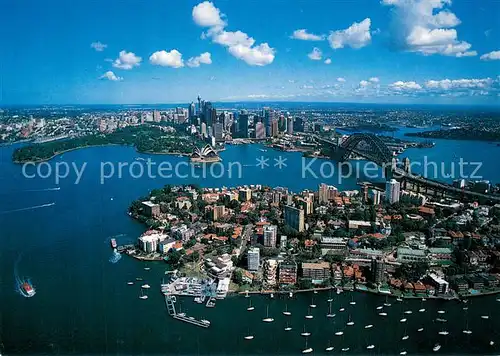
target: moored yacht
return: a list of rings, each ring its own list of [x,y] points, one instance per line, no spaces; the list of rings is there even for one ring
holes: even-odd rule
[[[334,335],[339,336],[343,335],[343,332],[341,331],[337,332],[334,333],[336,334]]]
[[[249,300],[249,306],[247,307],[247,311],[252,311],[256,308],[253,306],[252,307],[251,300]]]
[[[351,319],[351,316],[349,315],[347,324],[345,325],[350,326],[354,325],[354,323]]]
[[[303,332],[301,332],[301,336],[302,336],[306,337],[311,335],[311,333],[306,331],[306,328],[304,324]]]
[[[372,345],[369,345],[365,348],[370,349],[376,348],[375,347],[375,345],[371,344]]]
[[[432,350],[435,352],[439,351],[441,349],[441,345],[440,344],[436,344],[433,348]]]
[[[288,311],[287,306],[286,304],[285,309],[285,311],[283,311],[283,315],[289,316],[292,314],[290,313],[292,312]]]
[[[313,319],[313,315],[311,313],[310,308],[308,308],[308,314],[306,315],[305,316],[306,319]]]
[[[367,329],[373,328],[373,325],[371,324],[367,325],[366,324],[365,329]]]
[[[489,319],[489,316],[487,315],[482,315],[481,318],[484,319]]]
[[[306,337],[305,343],[305,347],[302,351],[303,354],[311,353],[313,350],[312,348],[308,347],[307,339]]]
[[[248,336],[244,336],[245,341],[246,340],[250,340],[254,339],[254,336],[252,335],[246,335]]]
[[[150,287],[150,285],[148,284],[143,284],[141,287],[144,289],[149,289]]]
[[[269,306],[267,306],[266,309],[266,318],[263,318],[262,321],[265,322],[269,323],[274,321],[274,319],[270,317],[269,316]]]

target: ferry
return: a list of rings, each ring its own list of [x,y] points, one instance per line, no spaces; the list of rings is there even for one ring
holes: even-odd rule
[[[36,290],[28,279],[20,284],[19,289],[20,293],[25,297],[29,298],[33,297],[36,293]]]
[[[115,249],[117,247],[117,243],[115,238],[112,238],[110,242],[112,248]]]

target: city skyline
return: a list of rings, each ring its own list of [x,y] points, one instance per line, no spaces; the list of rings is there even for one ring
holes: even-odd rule
[[[255,1],[238,3],[189,1],[170,4],[154,1],[125,7],[114,1],[103,4],[99,11],[93,4],[52,1],[50,5],[28,1],[14,3],[7,1],[2,39],[8,51],[4,54],[0,71],[2,79],[0,105],[31,104],[120,104],[189,103],[199,94],[216,102],[249,101],[272,101],[496,105],[500,104],[499,47],[496,40],[500,27],[494,16],[500,8],[499,2],[487,0],[478,8],[472,2],[440,0],[383,0],[369,3],[325,1],[305,5],[296,1],[286,3]],[[16,25],[12,21],[23,16],[23,27],[12,31],[4,31]]]

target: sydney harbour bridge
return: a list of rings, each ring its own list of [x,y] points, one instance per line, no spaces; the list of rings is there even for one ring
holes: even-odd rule
[[[396,164],[396,159],[393,153],[387,146],[381,138],[373,134],[360,133],[353,134],[339,144],[329,139],[316,135],[311,136],[320,144],[327,147],[331,158],[340,162],[348,160],[352,154],[373,162],[382,167],[385,171],[386,177],[394,178],[400,181],[403,189],[414,191],[418,193],[432,194],[435,196],[452,196],[461,198],[480,199],[493,202],[500,202],[500,196],[479,193],[468,190],[458,188],[446,183],[411,173],[409,167],[401,168]]]

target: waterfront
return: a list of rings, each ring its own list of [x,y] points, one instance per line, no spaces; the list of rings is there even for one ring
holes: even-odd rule
[[[116,238],[120,244],[133,242],[145,228],[124,214],[131,200],[165,184],[196,183],[205,186],[233,186],[243,184],[264,184],[272,186],[285,186],[295,191],[307,188],[314,189],[322,182],[333,184],[340,189],[357,189],[356,179],[346,179],[340,186],[335,179],[300,179],[301,153],[286,153],[269,150],[263,153],[258,145],[229,146],[221,155],[225,162],[240,160],[246,169],[242,178],[196,179],[138,179],[114,177],[101,186],[99,182],[99,161],[134,162],[136,157],[151,158],[158,161],[180,162],[187,158],[157,155],[151,156],[138,154],[132,147],[96,147],[69,152],[52,160],[51,164],[61,161],[88,163],[86,173],[77,186],[72,178],[61,181],[60,190],[46,190],[56,188],[53,181],[41,179],[26,179],[22,177],[21,166],[11,163],[12,146],[0,147],[0,244],[2,325],[1,340],[8,353],[121,353],[132,354],[165,352],[187,354],[201,353],[296,354],[304,347],[304,339],[299,335],[312,294],[302,293],[288,306],[292,313],[293,330],[291,336],[284,331],[284,302],[266,297],[252,297],[256,309],[251,315],[246,310],[248,300],[242,297],[227,298],[212,309],[194,303],[191,298],[180,300],[181,308],[196,318],[211,320],[211,327],[205,330],[169,318],[159,286],[166,265],[150,263],[151,271],[144,271],[144,263],[125,257],[115,264],[108,262],[112,252],[109,246],[109,237],[124,234]],[[316,352],[324,350],[330,338],[337,351],[346,343],[353,353],[365,353],[367,344],[376,344],[373,353],[400,353],[403,328],[399,321],[402,313],[394,301],[386,320],[377,315],[375,307],[383,301],[382,297],[355,292],[357,306],[349,306],[350,293],[334,297],[336,310],[343,304],[347,311],[330,320],[326,318],[326,293],[315,296],[318,305],[308,328],[312,335],[309,342]],[[450,333],[442,342],[442,353],[498,353],[497,345],[491,347],[487,344],[493,336],[485,331],[498,329],[500,317],[495,297],[470,298],[469,327],[474,333],[465,337],[461,331],[465,325],[463,305],[457,302],[427,301],[427,313],[417,313],[420,301],[404,302],[413,312],[407,323],[409,339],[405,348],[409,353],[429,353],[439,338],[437,332],[442,325],[432,321],[438,309],[447,309],[447,329]],[[486,143],[438,140],[434,149],[410,149],[408,154],[412,159],[426,155],[450,161],[461,155],[470,160],[484,159],[483,175],[494,182],[500,181],[500,172],[491,150],[499,148]],[[14,292],[14,263],[22,252],[19,273],[32,279],[38,291],[34,298],[24,299]],[[275,159],[281,155],[288,158],[286,171],[274,167],[263,170],[255,166],[255,158],[262,155]],[[148,300],[139,300],[140,284],[148,282],[152,287],[148,293]],[[261,322],[268,302],[275,323],[265,324]],[[332,336],[337,325],[346,330],[343,338]],[[356,324],[349,329],[345,325],[351,308],[351,315]],[[251,342],[243,340],[249,327],[255,337]],[[130,286],[126,282],[142,276],[145,280]],[[417,334],[416,329],[425,323],[426,331]],[[486,312],[491,316],[486,322],[479,317]],[[365,324],[374,324],[373,330],[365,331]],[[51,203],[55,205],[30,209]]]

